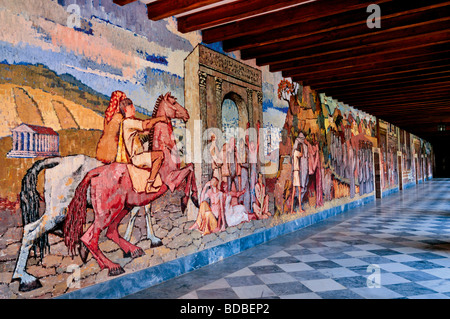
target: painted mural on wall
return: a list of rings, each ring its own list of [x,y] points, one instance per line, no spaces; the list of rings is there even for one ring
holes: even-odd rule
[[[381,172],[382,170],[381,186],[382,190],[385,190],[393,188],[398,187],[399,181],[399,176],[397,155],[399,139],[399,135],[397,127],[389,123],[379,119],[379,132],[380,150],[381,154],[380,158],[381,162]]]
[[[358,198],[374,191],[372,148],[378,146],[375,134],[375,118],[323,95],[318,95],[308,87],[304,87],[285,79],[279,82],[279,98],[287,102],[289,106],[282,132],[282,140],[280,144],[280,157],[279,176],[276,182],[275,195],[275,209],[279,214],[290,213],[305,213],[305,206],[310,213],[339,199],[345,200]]]
[[[433,162],[433,154],[432,147],[429,142],[425,141],[417,136],[413,135],[412,139],[413,151],[414,163],[415,173],[415,177],[417,182],[422,182],[431,177],[433,172],[432,168]]]
[[[264,143],[264,137],[250,133],[242,137],[232,130],[237,120],[243,129],[263,127],[263,90],[270,99],[274,84],[262,81],[261,71],[253,68],[250,75],[258,73],[258,81],[251,87],[232,86],[224,77],[221,101],[223,125],[218,127],[225,139],[218,154],[223,160],[219,168],[212,170],[218,174],[217,184],[212,174],[207,185],[196,179],[193,163],[187,162],[186,127],[194,122],[183,102],[192,91],[184,76],[184,59],[192,53],[201,40],[198,33],[178,34],[174,18],[152,23],[145,15],[145,5],[137,1],[126,8],[134,13],[133,21],[111,2],[58,1],[40,0],[28,6],[21,2],[3,3],[0,12],[4,24],[18,27],[2,31],[0,48],[3,59],[0,68],[2,170],[0,174],[0,266],[0,295],[7,298],[52,297],[107,280],[111,277],[146,268],[247,235],[266,225],[272,211],[269,206],[269,192],[260,170],[261,163],[257,156]],[[206,220],[212,232],[199,231],[196,226]],[[265,110],[276,108],[277,102],[266,104]],[[234,109],[251,109],[245,116]],[[70,5],[75,5],[80,11],[74,15]]]
[[[145,4],[138,1],[123,8],[108,1],[63,1],[40,0],[29,2],[21,1],[0,1],[0,102],[0,280],[0,298],[50,298],[166,262],[234,240],[297,218],[374,194],[372,149],[377,147],[375,118],[268,71],[239,61],[233,54],[223,54],[220,45],[203,46],[200,33],[179,34],[173,17],[155,23],[147,18]],[[411,135],[411,167],[426,167],[430,146]]]
[[[404,130],[400,129],[399,132],[399,143],[401,154],[401,172],[402,172],[401,176],[403,185],[414,182],[413,159],[412,157],[413,153],[410,133]]]

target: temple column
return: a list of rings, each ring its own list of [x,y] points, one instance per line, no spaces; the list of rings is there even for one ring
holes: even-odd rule
[[[210,177],[207,161],[204,160],[203,155],[204,151],[207,146],[207,141],[203,140],[203,135],[204,131],[207,127],[207,92],[206,87],[207,73],[202,71],[198,71],[199,79],[199,97],[200,115],[202,128],[201,129],[201,140],[202,138],[201,157],[202,155],[201,164],[202,170],[201,181],[202,189]]]

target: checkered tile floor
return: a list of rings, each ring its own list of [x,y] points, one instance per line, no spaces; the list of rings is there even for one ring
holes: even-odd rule
[[[373,299],[410,298],[433,299],[450,298],[450,179],[434,179],[331,218],[319,223],[250,249],[240,254],[129,296],[135,298],[245,299],[254,298],[308,299],[312,298],[335,299]]]

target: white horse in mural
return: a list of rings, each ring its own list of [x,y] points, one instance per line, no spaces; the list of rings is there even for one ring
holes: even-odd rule
[[[40,280],[26,272],[26,266],[31,248],[34,247],[36,254],[36,246],[39,247],[41,260],[43,258],[45,250],[49,248],[47,233],[51,232],[62,237],[62,226],[66,216],[67,208],[73,197],[77,187],[86,174],[93,169],[104,164],[94,158],[83,155],[75,155],[73,156],[47,158],[36,162],[27,172],[22,181],[22,187],[20,195],[21,208],[24,227],[22,243],[12,280],[20,280],[19,292],[29,291],[41,287]],[[145,207],[145,215],[147,226],[147,237],[151,242],[151,247],[156,247],[162,245],[161,239],[155,236],[151,221],[151,203]],[[39,202],[41,198],[36,188],[38,174],[45,169],[44,191],[45,201],[45,213],[39,218]],[[124,237],[129,242],[136,218],[141,207],[134,207],[131,212],[131,216]],[[88,194],[88,205],[92,205]]]

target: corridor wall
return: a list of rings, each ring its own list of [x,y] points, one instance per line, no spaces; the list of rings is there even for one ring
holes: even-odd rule
[[[395,155],[401,154],[405,169],[401,176],[404,183],[419,182],[432,176],[432,148],[429,143],[392,125],[370,115],[282,76],[250,61],[241,60],[238,52],[225,53],[220,43],[204,45],[199,32],[178,33],[174,17],[155,22],[147,18],[145,4],[138,1],[121,8],[110,1],[21,0],[1,1],[0,8],[0,122],[0,298],[103,298],[120,297],[230,256],[258,244],[374,200],[374,152],[381,152],[385,191],[398,185]],[[74,253],[67,248],[68,234],[63,232],[68,214],[75,214],[69,206],[78,187],[88,171],[97,166],[101,171],[107,166],[97,160],[97,146],[105,128],[105,117],[118,106],[111,97],[115,91],[120,91],[134,102],[137,120],[150,119],[165,95],[175,99],[191,113],[187,122],[175,115],[171,120],[170,151],[165,158],[178,158],[179,169],[193,165],[196,189],[189,190],[186,210],[182,204],[189,179],[152,201],[151,214],[143,206],[127,214],[117,223],[118,234],[132,245],[125,245],[113,236],[106,236],[108,224],[98,236],[98,248],[92,242],[80,244]],[[6,156],[13,148],[12,130],[22,124],[51,129],[59,135],[59,157],[19,158]],[[81,235],[95,223],[95,215],[102,213],[87,207]],[[115,176],[111,173],[110,180],[96,193],[109,199]],[[149,134],[142,134],[139,140],[143,150],[149,151]],[[167,172],[161,171],[162,180],[168,184],[178,169]],[[210,161],[206,166],[194,159],[199,153]],[[214,129],[205,134],[196,119]],[[192,145],[198,126],[200,131],[200,144]],[[126,164],[115,164],[127,179]],[[193,62],[192,58],[199,50],[206,54]],[[98,250],[115,266],[99,258]],[[111,205],[110,209],[121,210],[125,207]]]

